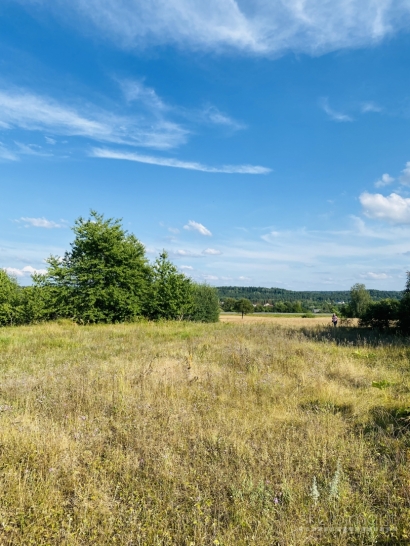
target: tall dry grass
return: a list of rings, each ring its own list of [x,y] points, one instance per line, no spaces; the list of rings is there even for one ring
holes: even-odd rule
[[[225,545],[297,545],[406,544],[410,518],[409,421],[409,347],[403,340],[378,336],[367,338],[359,331],[267,322],[207,325],[175,323],[80,327],[65,323],[0,330],[0,545]]]

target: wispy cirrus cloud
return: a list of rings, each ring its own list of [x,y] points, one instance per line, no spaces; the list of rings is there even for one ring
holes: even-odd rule
[[[334,121],[341,122],[352,122],[353,118],[350,116],[341,112],[339,112],[330,107],[329,103],[328,98],[323,98],[320,100],[320,104],[325,113]]]
[[[399,179],[401,184],[403,185],[410,186],[410,162],[407,162],[405,168],[402,170],[401,175]]]
[[[23,139],[24,133],[40,132],[71,137],[81,137],[91,141],[92,145],[106,143],[163,150],[168,150],[179,147],[186,143],[191,132],[188,128],[172,119],[179,116],[188,124],[192,122],[198,125],[211,123],[234,130],[245,127],[214,107],[209,107],[206,112],[190,111],[166,105],[153,89],[145,85],[143,81],[120,82],[128,104],[137,102],[141,111],[137,114],[133,106],[131,114],[117,114],[86,102],[87,106],[76,107],[68,105],[49,97],[13,88],[0,90],[0,128],[5,132],[15,129],[20,129],[19,140]],[[174,159],[149,156],[122,150],[117,151],[95,147],[91,154],[95,157],[127,160],[164,166],[214,173],[265,174],[272,170],[265,167],[250,165],[226,165],[215,167],[193,162]],[[28,155],[48,157],[59,153],[42,150],[41,145],[18,141],[7,148],[0,143],[0,159],[9,160],[18,160],[20,156]],[[56,146],[56,139],[45,136],[46,144]]]
[[[361,112],[364,113],[379,113],[383,110],[382,109],[380,106],[373,102],[366,102],[361,105]]]
[[[96,36],[104,35],[104,39],[111,38],[118,46],[129,49],[138,49],[151,45],[171,44],[183,48],[214,50],[235,50],[267,55],[278,55],[290,50],[315,54],[341,49],[374,44],[408,26],[410,7],[407,2],[386,0],[334,0],[330,3],[319,0],[293,0],[283,1],[247,0],[210,0],[206,2],[187,0],[152,0],[148,2],[141,0],[70,0],[56,0],[52,3],[41,0],[25,0],[24,4],[51,10],[60,17],[88,33],[94,27]]]
[[[384,280],[389,278],[390,277],[388,274],[384,273],[366,272],[368,273],[362,274],[360,276],[365,279],[376,280]]]
[[[245,129],[246,125],[237,121],[228,115],[222,112],[214,106],[208,106],[201,111],[200,111],[198,115],[199,121],[216,125],[221,126],[234,131]]]
[[[119,81],[120,86],[128,103],[136,104],[148,110],[156,117],[162,117],[165,115],[172,115],[200,125],[214,125],[234,130],[245,129],[245,125],[237,121],[227,114],[220,111],[215,105],[208,105],[200,109],[189,109],[167,103],[161,98],[153,88],[146,85],[143,77],[142,79],[126,80]]]
[[[7,148],[1,143],[0,144],[0,160],[14,161],[18,161],[19,159],[17,155],[13,152]]]
[[[169,110],[170,108],[159,96],[155,90],[144,83],[144,79],[135,79],[133,80],[123,80],[119,82],[125,97],[128,102],[137,102],[142,104],[153,112],[158,113]]]
[[[118,151],[105,148],[93,148],[90,155],[94,157],[112,159],[131,161],[148,164],[192,170],[213,173],[238,174],[268,174],[272,169],[260,166],[248,165],[226,165],[219,167],[214,167],[195,162],[185,161],[171,158],[143,155],[138,153]]]
[[[178,249],[176,250],[171,250],[170,249],[169,254],[176,258],[186,257],[187,258],[197,258],[201,257],[201,254],[197,252],[189,250],[182,249]]]
[[[215,281],[219,280],[219,277],[215,275],[211,274],[205,274],[201,276],[203,277],[202,278],[207,281]]]
[[[52,98],[13,88],[6,90],[0,90],[0,122],[4,130],[17,128],[26,131],[51,131],[55,134],[76,137],[82,137],[97,141],[160,149],[171,149],[185,143],[189,132],[180,125],[172,121],[163,119],[152,120],[130,115],[118,115],[100,108],[94,105],[89,105],[86,109],[82,107],[83,111],[73,106],[69,106]]]
[[[206,228],[203,224],[190,220],[184,227],[185,230],[194,231],[196,231],[205,236],[212,236],[212,234],[210,230]]]
[[[205,255],[212,256],[220,255],[223,253],[219,250],[211,248],[208,248],[202,251],[204,252],[201,252]]]
[[[67,224],[63,221],[59,223],[49,220],[43,217],[38,218],[32,217],[22,217],[15,222],[24,223],[25,227],[32,227],[50,229],[62,228],[67,227]]]

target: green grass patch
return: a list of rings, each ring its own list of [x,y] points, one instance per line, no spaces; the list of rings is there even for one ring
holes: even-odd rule
[[[346,342],[342,328],[321,327],[308,320],[300,328],[261,321],[235,324],[143,323],[80,327],[65,323],[1,329],[0,344],[0,479],[2,491],[0,503],[0,544],[69,546],[126,544],[195,546],[210,545],[326,545],[405,544],[410,513],[408,500],[410,435],[409,424],[409,349],[407,340],[389,336],[363,339],[363,331],[350,328]]]

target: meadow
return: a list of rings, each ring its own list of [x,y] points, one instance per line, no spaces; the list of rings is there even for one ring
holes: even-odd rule
[[[68,321],[0,329],[0,485],[0,545],[169,545],[188,546],[408,544],[410,532],[410,382],[409,369],[410,345],[405,338],[378,334],[352,327],[333,329],[322,319],[249,319],[209,324],[174,322],[147,322],[101,326],[77,326]]]

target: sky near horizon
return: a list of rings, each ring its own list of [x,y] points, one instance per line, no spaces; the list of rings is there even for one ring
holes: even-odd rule
[[[214,285],[275,286],[293,290],[346,290],[358,282],[377,289],[402,290],[410,263],[410,2],[406,0],[153,0],[3,0],[0,5],[0,265],[26,285],[32,272],[45,270],[48,255],[62,255],[74,238],[70,227],[79,216],[86,217],[93,208],[107,217],[122,218],[124,227],[143,241],[151,261],[165,248],[179,269],[196,280]]]

